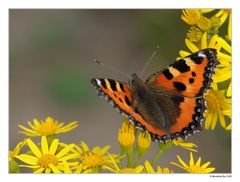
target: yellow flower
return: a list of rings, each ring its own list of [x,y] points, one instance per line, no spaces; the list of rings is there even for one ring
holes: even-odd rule
[[[196,174],[210,173],[214,171],[216,169],[213,167],[209,167],[208,169],[208,166],[212,163],[210,162],[206,162],[205,164],[201,165],[201,158],[200,156],[195,164],[194,161],[194,160],[192,152],[190,152],[190,158],[189,165],[188,165],[180,158],[181,157],[177,155],[178,160],[180,164],[174,163],[176,162],[172,162],[170,163],[190,173],[198,173]]]
[[[230,13],[231,15],[231,9],[222,9],[218,11],[215,15],[215,16],[220,18],[221,24],[222,25],[227,19],[229,15]]]
[[[190,25],[194,25],[198,23],[201,17],[201,11],[198,9],[184,9],[186,10],[182,10],[182,12],[181,19]]]
[[[14,149],[9,151],[9,161],[13,160],[15,157],[16,156],[18,155],[23,147],[26,143],[26,137],[24,140],[18,143]]]
[[[69,151],[74,148],[74,144],[72,144],[68,145],[59,151],[58,150],[59,139],[54,139],[49,147],[46,136],[42,136],[41,141],[41,148],[39,148],[29,137],[26,141],[27,144],[31,151],[33,155],[27,154],[21,154],[16,156],[16,158],[25,163],[27,164],[25,165],[18,165],[21,167],[25,167],[34,169],[34,173],[52,173],[50,172],[57,173],[62,173],[63,170],[64,172],[64,161],[71,160],[76,158],[76,154],[69,154]],[[71,166],[75,166],[79,163],[77,162],[72,162],[68,164]]]
[[[138,139],[137,148],[140,155],[142,155],[146,153],[150,147],[151,143],[151,137],[148,131],[143,131],[139,133]]]
[[[26,139],[24,139],[24,140],[18,143],[14,149],[9,151],[9,172],[12,173],[18,173],[20,172],[19,168],[19,164],[16,162],[14,158],[20,153],[21,149],[25,146],[26,142]]]
[[[219,120],[221,126],[226,129],[226,122],[225,117],[230,115],[226,115],[232,113],[231,112],[231,100],[230,98],[226,98],[224,94],[225,94],[224,90],[218,90],[217,86],[215,85],[213,85],[212,90],[209,91],[205,97],[207,104],[207,108],[208,108],[206,113],[205,128],[208,129],[215,129],[217,121]]]
[[[40,123],[37,119],[33,119],[33,123],[32,124],[29,120],[28,125],[31,127],[29,128],[25,127],[22,125],[18,125],[23,131],[19,132],[26,135],[27,136],[35,137],[38,136],[46,136],[53,135],[61,133],[64,133],[74,129],[78,126],[77,121],[74,121],[64,126],[63,127],[64,123],[63,122],[59,122],[51,117],[47,117],[45,121],[40,121]]]
[[[197,24],[200,29],[205,32],[211,29],[212,25],[211,20],[204,16],[201,16]]]
[[[213,48],[217,50],[218,52],[219,61],[221,62],[221,67],[229,65],[229,64],[231,61],[231,55],[228,54],[231,54],[231,46],[223,39],[216,34],[217,35],[212,36],[210,40],[208,42],[207,37],[208,36],[207,32],[205,32],[202,37],[201,40],[200,45],[197,46],[188,39],[185,39],[186,46],[187,46],[192,53],[194,53],[202,49],[209,48]],[[191,54],[190,52],[185,51],[181,50],[179,53],[181,57],[185,57]],[[221,51],[223,49],[226,51]],[[225,52],[227,51],[228,53]]]
[[[170,173],[175,173],[173,171],[168,168],[162,168],[159,166],[157,166],[157,170],[155,171],[152,166],[150,162],[149,161],[145,161],[144,166],[145,164],[145,169],[146,173],[161,173],[165,174]]]
[[[191,27],[187,34],[187,38],[192,42],[197,42],[201,39],[202,35],[202,33],[199,29],[195,27]]]
[[[198,45],[196,45],[188,39],[185,39],[185,42],[190,51],[193,53],[205,48],[213,48],[217,49],[218,53],[218,57],[221,64],[219,66],[215,71],[216,73],[213,78],[215,84],[216,83],[217,83],[225,81],[230,79],[231,77],[231,46],[222,38],[217,35],[217,34],[213,36],[212,37],[208,42],[207,37],[208,34],[205,32],[202,37],[201,40],[201,44],[197,46]],[[185,51],[181,50],[179,53],[181,57],[184,57],[189,55],[192,53]],[[231,81],[227,89],[227,96],[231,96]]]
[[[108,154],[108,150],[110,149],[110,146],[108,145],[104,147],[101,150],[101,148],[97,146],[90,150],[89,149],[88,145],[84,142],[82,140],[79,146],[76,145],[75,148],[75,153],[77,153],[78,157],[79,158],[81,163],[76,169],[76,173],[99,173],[102,168],[103,170],[111,168],[112,164],[112,159],[116,162],[118,162],[120,158],[119,157],[121,156],[113,154]]]
[[[172,141],[174,145],[179,146],[188,150],[195,152],[196,152],[198,151],[192,148],[198,147],[197,146],[197,145],[193,143],[188,143],[179,138],[180,139],[176,139]]]
[[[123,128],[119,129],[118,136],[118,141],[121,146],[122,147],[126,150],[130,150],[130,152],[135,141],[135,135],[134,126],[125,118],[123,122],[122,127]]]

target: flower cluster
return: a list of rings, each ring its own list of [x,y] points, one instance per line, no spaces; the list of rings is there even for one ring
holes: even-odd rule
[[[182,13],[181,19],[189,25],[190,27],[186,36],[185,42],[187,47],[190,51],[181,50],[179,53],[182,58],[192,53],[200,50],[206,48],[214,48],[217,50],[220,63],[220,66],[216,70],[215,75],[213,79],[213,85],[211,89],[206,96],[207,107],[208,109],[206,114],[205,129],[209,129],[214,130],[218,121],[222,127],[226,130],[231,130],[231,36],[232,27],[231,18],[231,9],[223,9],[219,10],[213,9],[184,9]]]
[[[147,160],[142,164],[140,164],[142,158],[148,151],[151,145],[151,135],[146,131],[142,131],[137,134],[137,131],[131,123],[125,118],[121,128],[119,129],[118,140],[121,149],[119,154],[111,154],[109,151],[110,147],[108,144],[101,149],[98,145],[91,150],[83,140],[79,144],[71,143],[70,144],[62,143],[56,136],[57,133],[65,133],[72,130],[78,126],[76,121],[64,126],[64,123],[59,124],[59,122],[48,116],[45,121],[38,122],[38,120],[34,119],[35,127],[31,122],[27,122],[31,129],[30,129],[21,125],[18,126],[24,131],[19,132],[27,136],[24,140],[19,142],[13,150],[9,151],[9,171],[12,173],[20,173],[22,168],[31,168],[33,173],[99,173],[103,172],[124,173],[173,173],[173,171],[168,168],[163,168],[158,165],[155,170],[154,167],[161,154],[169,150],[173,146],[178,146],[193,152],[197,152],[196,147],[198,146],[193,143],[187,143],[181,140],[175,140],[166,144],[159,143],[159,150],[151,162]],[[192,156],[190,162],[191,166],[185,169],[189,172],[197,173],[213,171],[214,168],[207,168],[206,164],[199,166],[200,162],[192,165]],[[34,139],[40,139],[40,142],[34,142]],[[184,162],[179,160],[181,164],[185,164]],[[178,166],[180,166],[175,163],[171,163]],[[187,166],[184,165],[182,168]]]

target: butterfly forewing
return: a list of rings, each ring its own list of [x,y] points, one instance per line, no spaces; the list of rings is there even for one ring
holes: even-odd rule
[[[167,68],[154,74],[149,78],[147,79],[146,84],[158,85],[169,90],[180,94],[188,97],[192,97],[201,96],[210,86],[212,79],[213,69],[217,66],[218,62],[216,55],[217,53],[215,49],[205,49],[179,60],[172,64]]]

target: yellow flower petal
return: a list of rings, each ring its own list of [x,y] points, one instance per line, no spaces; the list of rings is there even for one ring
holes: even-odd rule
[[[205,124],[205,129],[207,130],[210,128],[212,121],[213,116],[212,118],[213,115],[212,114],[208,114],[206,115]]]
[[[19,167],[24,167],[33,169],[37,169],[41,166],[37,165],[21,165],[23,164],[19,165]]]
[[[105,147],[101,149],[101,153],[104,154],[112,147],[109,145],[106,146],[103,146]]]
[[[153,170],[152,166],[149,161],[145,161],[144,165],[145,163],[145,166],[147,173],[154,173],[154,168]]]
[[[232,129],[232,123],[230,123],[225,129],[228,131]]]
[[[224,129],[226,126],[226,122],[224,116],[221,111],[218,111],[219,119],[221,125]]]
[[[202,165],[202,168],[206,168],[212,163],[210,162],[206,162],[206,163]]]
[[[31,139],[27,139],[27,142],[30,149],[33,153],[33,154],[39,158],[43,155],[42,154],[39,149],[36,145]]]
[[[226,97],[231,97],[232,93],[232,83],[230,83],[228,87],[226,95],[228,96]]]
[[[49,169],[50,167],[53,172],[53,173],[57,174],[62,172],[56,168],[53,164],[49,164]]]
[[[78,156],[75,154],[69,154],[65,156],[58,159],[60,161],[66,161],[70,159],[76,158]]]
[[[190,166],[194,165],[194,161],[192,152],[190,152],[190,159],[189,164]]]
[[[29,121],[27,122],[30,127],[34,130],[37,128]]]
[[[231,53],[231,47],[223,38],[219,37],[218,36],[218,41],[222,46],[222,48],[226,50],[228,53]]]
[[[216,44],[218,40],[218,36],[216,33],[211,39],[209,43],[209,46],[207,47],[214,48],[216,47]],[[207,40],[207,37],[206,38]],[[220,47],[219,48],[220,50]]]
[[[198,47],[187,39],[185,39],[185,42],[190,51],[193,52],[193,53],[198,51],[200,49]]]
[[[58,147],[59,141],[59,139],[54,139],[51,144],[49,152],[51,154],[55,154]]]
[[[46,168],[45,171],[45,173],[48,173],[46,174],[51,173],[51,169],[50,168]]]
[[[207,48],[207,32],[206,32],[202,35],[201,42],[201,48],[203,49]]]
[[[212,113],[213,116],[211,126],[211,130],[214,130],[215,129],[218,117],[218,114],[216,112]]]
[[[195,165],[196,166],[200,166],[201,161],[201,157],[199,157]]]
[[[181,57],[185,57],[191,54],[192,53],[190,53],[186,51],[181,50],[180,49],[179,54]]]
[[[205,169],[206,171],[206,173],[210,173],[216,170],[214,169],[216,168],[209,168]]]
[[[37,173],[42,173],[45,169],[46,168],[39,168],[39,169],[34,171],[34,173],[39,174]]]
[[[41,143],[42,154],[48,154],[49,153],[48,144],[46,136],[42,136]]]
[[[21,125],[19,125],[17,126],[25,131],[29,132],[30,133],[34,133],[35,135],[36,132],[32,130]]]
[[[71,144],[67,146],[59,152],[56,156],[57,158],[61,158],[62,157],[70,151],[74,146],[74,144]]]
[[[178,160],[182,165],[182,166],[186,168],[187,166],[187,164],[180,158],[181,157],[177,155]]]
[[[81,143],[80,143],[83,149],[83,151],[86,151],[84,152],[89,151],[88,145],[84,142],[82,140]]]
[[[33,165],[37,165],[38,161],[38,158],[27,154],[20,154],[22,155],[18,155],[15,157],[22,161],[28,164]]]

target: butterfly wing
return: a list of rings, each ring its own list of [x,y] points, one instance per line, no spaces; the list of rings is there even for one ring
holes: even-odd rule
[[[119,111],[129,115],[130,114],[133,112],[132,105],[131,107],[132,100],[131,87],[126,83],[110,79],[107,79],[100,78],[96,79],[92,79],[91,82],[96,88],[98,91],[98,95],[100,96],[104,96],[107,100],[108,101],[113,104],[113,106],[117,109],[119,108],[120,110]]]
[[[195,53],[177,61],[161,71],[157,72],[147,79],[146,83],[151,85],[160,86],[166,89],[182,95],[184,96],[191,97],[201,96],[209,88],[212,81],[212,76],[214,73],[214,69],[219,63],[217,57],[217,50],[208,48]]]
[[[91,82],[97,88],[99,96],[104,96],[108,101],[112,103],[115,108],[128,117],[129,120],[133,122],[136,127],[148,130],[150,133],[153,140],[164,142],[181,137],[181,138],[185,139],[186,136],[193,133],[193,132],[201,130],[201,122],[203,119],[203,114],[206,109],[205,102],[203,95],[205,91],[209,88],[212,81],[212,76],[214,73],[214,69],[218,63],[215,49],[205,49],[184,58],[176,62],[160,72],[158,72],[151,76],[146,82],[147,85],[153,88],[161,87],[171,94],[170,98],[180,112],[179,112],[175,123],[171,125],[168,132],[160,128],[157,128],[150,124],[139,111],[134,108],[134,100],[131,86],[126,83],[109,79],[92,79]],[[157,104],[161,107],[161,103]]]
[[[204,118],[203,114],[206,109],[205,101],[203,96],[205,92],[209,89],[212,82],[212,77],[214,73],[214,69],[219,63],[217,57],[217,53],[215,49],[205,49],[200,51],[186,57],[174,63],[161,71],[156,73],[149,78],[146,82],[146,84],[154,88],[164,88],[168,92],[173,93],[170,98],[180,112],[176,118],[176,122],[170,126],[170,135],[161,136],[161,138],[168,140],[174,139],[180,137],[184,139],[188,135],[193,133],[193,132],[201,130],[201,123]],[[159,107],[165,107],[160,103],[158,103]],[[155,137],[159,137],[157,133]]]
[[[158,129],[153,126],[146,121],[142,115],[136,108],[134,110],[133,101],[132,90],[131,86],[126,83],[110,79],[107,79],[99,78],[97,79],[93,79],[91,80],[92,84],[96,87],[99,96],[102,96],[106,98],[118,111],[124,115],[138,128],[143,129],[147,129],[152,135],[161,136],[168,134],[163,130]]]

